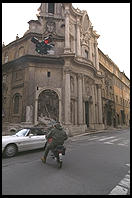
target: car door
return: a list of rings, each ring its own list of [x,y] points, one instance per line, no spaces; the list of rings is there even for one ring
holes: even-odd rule
[[[31,130],[29,135],[30,143],[30,147],[31,149],[35,149],[44,147],[46,141],[45,136],[45,135],[40,134],[38,130],[32,129],[34,130]]]
[[[21,135],[17,138],[17,142],[18,150],[21,151],[25,151],[32,150],[34,146],[33,138],[32,140],[31,137],[29,134],[31,134],[31,129],[25,129],[23,130],[27,130],[26,134],[23,133],[23,135]]]

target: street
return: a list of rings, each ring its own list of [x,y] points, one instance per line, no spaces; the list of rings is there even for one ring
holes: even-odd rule
[[[125,129],[123,130],[119,130],[104,132],[82,136],[69,138],[65,144],[66,146],[66,154],[63,159],[63,164],[62,169],[58,169],[55,161],[49,157],[46,164],[43,164],[40,159],[43,153],[43,150],[32,151],[28,152],[21,153],[16,156],[12,158],[2,158],[2,194],[5,195],[95,195],[122,194],[126,194],[128,190],[130,183],[130,129]]]

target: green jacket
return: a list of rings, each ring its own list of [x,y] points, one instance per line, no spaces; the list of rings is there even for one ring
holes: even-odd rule
[[[64,141],[68,139],[68,137],[66,133],[61,126],[59,126],[54,128],[46,135],[46,137],[47,139],[52,138],[54,138],[51,140],[55,143],[60,144],[64,144]]]

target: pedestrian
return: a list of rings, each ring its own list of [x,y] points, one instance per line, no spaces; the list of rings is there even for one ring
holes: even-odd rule
[[[43,163],[46,163],[46,159],[48,154],[50,150],[54,150],[55,149],[57,145],[63,145],[65,140],[69,139],[68,138],[67,134],[66,133],[60,124],[61,123],[56,123],[54,126],[54,128],[50,130],[50,131],[46,136],[47,142],[44,150],[44,154],[42,158],[41,159]]]

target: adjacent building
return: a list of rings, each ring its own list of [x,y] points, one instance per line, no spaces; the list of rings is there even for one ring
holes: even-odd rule
[[[61,122],[66,127],[67,127],[72,135],[76,133],[82,133],[90,129],[94,130],[107,128],[108,126],[129,125],[129,103],[130,89],[129,80],[110,59],[108,56],[104,55],[102,51],[98,47],[98,41],[99,36],[93,28],[92,24],[86,11],[82,11],[73,7],[71,3],[41,3],[37,17],[38,19],[29,21],[29,28],[25,33],[22,38],[16,37],[16,40],[7,45],[2,47],[2,75],[3,79],[2,84],[2,107],[3,127],[6,126],[10,127],[19,125],[23,126],[28,125],[33,125],[38,123],[40,118],[50,117],[51,118]],[[34,37],[41,41],[51,34],[53,38],[54,48],[50,50],[49,54],[43,55],[38,54],[35,50],[35,45],[31,42],[31,38]]]
[[[110,59],[108,55],[105,55],[99,48],[99,58],[100,70],[103,75],[104,75],[104,79],[102,81],[102,94],[103,114],[103,123],[105,124],[105,128],[110,127],[108,126],[118,127],[125,126],[129,126],[130,118],[130,81],[123,71],[122,73],[116,64]]]

